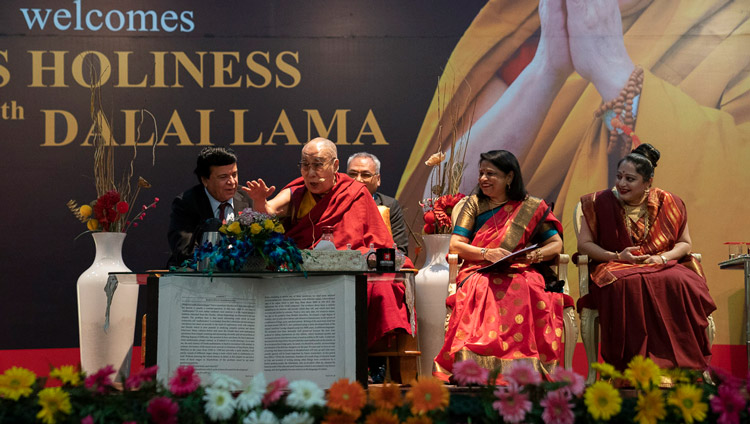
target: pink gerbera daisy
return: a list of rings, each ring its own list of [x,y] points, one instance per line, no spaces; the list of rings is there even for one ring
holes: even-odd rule
[[[505,422],[516,423],[523,421],[526,415],[532,408],[532,404],[525,393],[520,393],[519,388],[513,381],[507,386],[499,387],[494,394],[499,399],[492,404],[493,408],[499,412]]]
[[[474,384],[481,385],[487,382],[489,371],[486,369],[481,367],[472,359],[467,359],[467,360],[456,362],[453,367],[453,375],[456,382],[460,385],[467,385]]]
[[[266,389],[266,392],[262,400],[264,407],[267,407],[279,400],[283,393],[283,391],[288,385],[288,379],[282,377],[269,383]]]
[[[513,361],[504,376],[508,380],[513,381],[520,386],[531,385],[535,385],[541,383],[541,376],[537,370],[529,363],[524,361]]]
[[[572,405],[568,402],[569,398],[567,393],[562,390],[556,390],[549,393],[539,404],[544,408],[542,416],[543,421],[548,424],[573,424],[575,418],[572,409]]]
[[[178,403],[167,397],[157,397],[150,400],[147,407],[147,411],[149,414],[152,421],[157,424],[177,424],[177,414],[179,410]]]
[[[717,395],[713,396],[710,401],[711,408],[713,412],[720,415],[717,421],[718,424],[722,424],[739,423],[739,417],[740,411],[745,407],[745,401],[737,387],[727,384],[719,386]]]
[[[169,381],[169,388],[172,393],[177,396],[184,396],[193,392],[200,386],[200,378],[195,372],[194,368],[191,364],[187,366],[179,366],[176,370],[174,376]]]
[[[127,378],[125,386],[129,389],[133,389],[139,387],[142,383],[146,382],[151,381],[155,378],[158,368],[155,364],[154,366],[146,368],[135,374]]]
[[[115,371],[112,365],[108,365],[98,370],[95,374],[93,374],[90,376],[86,377],[84,384],[86,388],[94,390],[99,393],[106,393],[112,386],[113,382],[111,376]]]
[[[567,393],[573,396],[579,396],[584,392],[585,386],[584,377],[571,370],[568,370],[563,367],[556,367],[552,374],[553,381],[560,382],[566,382],[569,384],[560,389],[563,390]]]

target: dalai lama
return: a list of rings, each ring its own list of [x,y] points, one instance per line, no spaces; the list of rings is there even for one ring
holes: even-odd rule
[[[283,217],[286,234],[294,239],[300,249],[311,249],[321,237],[323,227],[334,226],[334,241],[338,250],[346,249],[347,245],[366,253],[371,243],[376,247],[392,247],[394,243],[373,199],[365,185],[352,179],[346,174],[337,172],[339,168],[336,145],[331,141],[324,138],[315,138],[304,145],[299,165],[301,176],[288,184],[272,199],[266,200],[275,190],[274,186],[268,187],[262,179],[247,182],[247,187],[242,187],[253,200],[255,210]],[[368,348],[389,331],[399,329],[411,333],[404,297],[404,288],[402,284],[368,284]],[[412,266],[407,257],[406,267]]]

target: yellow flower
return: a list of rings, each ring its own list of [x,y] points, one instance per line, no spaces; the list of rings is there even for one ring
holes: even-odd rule
[[[226,229],[226,231],[233,234],[238,235],[242,232],[239,221],[233,221]]]
[[[646,388],[651,387],[651,385],[657,386],[660,381],[660,369],[650,358],[645,358],[641,355],[637,355],[629,362],[628,367],[624,374],[625,378],[629,380],[634,386],[639,386],[642,388]]]
[[[620,412],[622,400],[617,390],[610,384],[604,381],[597,381],[586,390],[584,397],[584,401],[592,417],[597,420],[601,419],[606,421]]]
[[[73,365],[64,365],[62,367],[56,368],[51,371],[49,375],[50,377],[59,379],[63,384],[69,384],[73,386],[76,386],[80,385],[80,374]]]
[[[270,219],[266,219],[264,222],[264,228],[267,230],[272,230],[276,227],[275,226],[274,222]]]
[[[595,370],[599,371],[601,377],[606,378],[623,378],[623,375],[618,371],[612,365],[605,363],[595,363],[591,365]]]
[[[55,424],[55,415],[59,412],[66,414],[70,414],[72,409],[68,393],[64,391],[59,387],[50,387],[44,389],[39,392],[39,399],[38,404],[43,408],[37,413],[36,417],[41,419],[45,424]]]
[[[275,232],[279,233],[283,233],[286,231],[281,223],[279,223],[275,225],[274,230]]]
[[[90,231],[94,231],[98,229],[99,227],[99,222],[95,219],[89,219],[87,223],[87,227]]]
[[[225,224],[224,224],[219,228],[219,232],[224,233],[222,234],[226,234],[228,233],[227,229],[227,225]]]
[[[250,230],[251,234],[255,235],[259,234],[262,230],[263,229],[261,225],[257,223],[252,223],[250,227]]]
[[[708,405],[701,401],[703,390],[691,384],[684,384],[676,387],[675,391],[670,394],[668,399],[668,403],[675,406],[680,409],[685,422],[692,424],[694,420],[699,422],[704,420],[706,416]]]
[[[86,218],[90,217],[93,211],[92,207],[89,205],[82,205],[79,209],[79,211],[80,215],[84,218]]]
[[[437,153],[432,154],[425,163],[425,165],[432,167],[439,165],[445,158],[445,153],[441,152],[437,152]]]
[[[669,381],[674,384],[681,383],[689,383],[691,379],[687,372],[685,370],[678,368],[672,368],[668,369],[662,370],[662,375]]]
[[[661,390],[657,388],[639,394],[636,409],[637,413],[635,419],[640,424],[655,424],[660,420],[664,419],[666,415],[666,410]]]
[[[17,400],[21,397],[28,397],[32,392],[32,386],[36,380],[36,375],[31,371],[27,369],[13,366],[12,368],[6,370],[0,377],[0,397],[4,397],[13,400]]]
[[[421,414],[438,409],[443,409],[448,406],[450,397],[449,391],[441,381],[433,377],[428,377],[416,380],[412,380],[411,385],[411,389],[406,395],[407,401],[411,403],[411,411],[415,414]]]

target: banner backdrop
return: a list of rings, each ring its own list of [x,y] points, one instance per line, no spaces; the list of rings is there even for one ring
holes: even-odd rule
[[[92,69],[100,72],[102,103],[116,146],[116,172],[124,174],[135,151],[134,176],[144,176],[153,187],[142,191],[137,205],[161,198],[137,228],[130,228],[124,247],[125,263],[133,270],[163,268],[169,255],[166,234],[171,199],[197,181],[192,172],[198,152],[206,145],[230,146],[238,153],[240,182],[260,177],[279,188],[299,174],[296,167],[303,142],[320,135],[335,141],[343,164],[350,154],[363,150],[376,154],[383,161],[381,192],[398,195],[412,229],[422,228],[419,203],[429,183],[424,159],[446,145],[446,127],[455,126],[470,136],[463,192],[473,189],[479,152],[506,147],[520,157],[529,192],[556,203],[556,213],[565,223],[566,251],[575,252],[571,212],[580,195],[612,186],[614,153],[608,153],[602,122],[591,117],[602,101],[595,86],[575,72],[553,93],[544,108],[531,103],[531,91],[511,105],[541,119],[539,133],[524,141],[512,138],[529,124],[506,119],[501,102],[518,75],[535,55],[540,30],[536,1],[314,1],[177,1],[9,0],[0,5],[0,129],[3,211],[1,222],[0,350],[77,347],[76,279],[93,262],[93,242],[85,229],[64,206],[71,198],[82,204],[94,200],[91,95]],[[748,2],[714,0],[698,2],[663,1],[620,1],[626,46],[632,61],[643,65],[653,90],[643,93],[635,131],[663,152],[654,184],[683,196],[687,204],[695,250],[702,253],[712,295],[719,308],[717,345],[744,344],[741,322],[743,297],[741,274],[717,269],[716,263],[727,257],[722,241],[750,241],[750,231],[745,228],[748,150]]]

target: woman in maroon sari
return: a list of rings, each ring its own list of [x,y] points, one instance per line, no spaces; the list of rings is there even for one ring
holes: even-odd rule
[[[545,280],[539,270],[545,261],[555,258],[562,250],[561,225],[543,200],[529,196],[525,190],[518,161],[512,153],[504,150],[497,150],[481,154],[478,189],[467,200],[455,223],[450,245],[451,252],[459,255],[464,261],[456,281],[458,290],[445,301],[451,313],[443,347],[435,359],[435,376],[445,381],[451,378],[454,362],[472,358],[481,366],[490,370],[500,367],[501,371],[514,360],[522,359],[531,362],[539,371],[547,373],[558,363],[561,356],[563,324],[562,320],[563,294],[545,291]],[[483,272],[479,269],[533,244],[540,246],[491,272]]]
[[[685,206],[681,199],[673,194],[651,186],[660,153],[651,144],[641,144],[618,163],[615,188],[585,195],[581,199],[583,219],[578,240],[579,253],[588,255],[593,261],[589,299],[581,298],[584,303],[594,301],[593,307],[598,309],[602,332],[601,353],[604,360],[622,370],[635,355],[650,357],[661,368],[681,367],[701,370],[709,364],[711,353],[706,333],[707,317],[717,308],[709,294],[703,271],[699,263],[690,255],[691,246]]]

